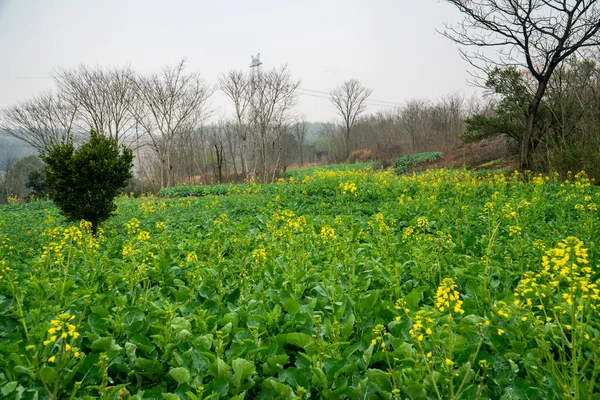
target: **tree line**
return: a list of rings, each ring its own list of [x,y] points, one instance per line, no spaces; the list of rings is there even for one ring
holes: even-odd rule
[[[40,150],[67,138],[82,142],[92,129],[132,149],[136,155],[137,177],[143,190],[153,190],[177,184],[235,181],[272,181],[292,164],[302,165],[306,162],[334,162],[377,159],[383,161],[411,153],[429,151],[451,151],[466,142],[499,136],[512,148],[521,168],[562,172],[584,169],[600,177],[600,50],[600,0],[493,1],[489,0],[464,1],[446,0],[463,14],[463,21],[440,32],[459,45],[460,52],[471,65],[475,83],[485,89],[484,98],[466,99],[459,95],[446,96],[435,101],[415,100],[387,112],[366,113],[372,91],[356,80],[349,80],[332,89],[328,96],[338,117],[336,122],[318,124],[318,129],[298,115],[296,107],[300,82],[285,66],[255,73],[233,70],[223,74],[216,85],[209,85],[195,72],[188,72],[184,61],[143,76],[130,68],[93,68],[86,66],[54,71],[55,90],[16,104],[2,111],[0,130]],[[221,91],[228,99],[232,112],[216,121],[211,114],[209,100],[214,91]],[[0,181],[13,179],[6,162]],[[15,159],[8,166],[15,172]]]

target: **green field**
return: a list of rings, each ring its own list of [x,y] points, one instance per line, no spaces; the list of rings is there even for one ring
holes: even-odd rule
[[[442,170],[397,177],[392,171],[315,171],[291,181],[267,186],[255,185],[188,198],[118,198],[118,212],[94,238],[85,224],[66,224],[50,202],[38,202],[0,207],[0,396],[9,399],[81,398],[134,399],[487,399],[583,399],[599,397],[600,302],[597,271],[600,191],[582,174],[560,183],[555,177]]]

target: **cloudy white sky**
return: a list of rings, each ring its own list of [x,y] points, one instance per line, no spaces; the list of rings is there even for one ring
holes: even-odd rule
[[[265,68],[287,64],[293,75],[302,80],[302,88],[312,93],[328,91],[345,80],[355,78],[373,90],[372,100],[401,104],[412,99],[433,99],[449,93],[473,94],[476,90],[468,84],[468,64],[461,59],[455,45],[438,33],[435,29],[443,29],[443,23],[460,20],[460,14],[442,0],[211,0],[0,0],[0,109],[52,88],[51,71],[56,68],[72,67],[82,64],[106,66],[128,65],[141,72],[151,72],[186,57],[189,69],[199,71],[208,83],[215,84],[223,70],[249,68],[251,54],[260,53]],[[313,121],[328,121],[336,116],[327,98],[302,94],[299,100],[298,113]],[[227,114],[226,99],[217,93],[210,101],[215,115]],[[369,111],[387,108],[371,104]]]

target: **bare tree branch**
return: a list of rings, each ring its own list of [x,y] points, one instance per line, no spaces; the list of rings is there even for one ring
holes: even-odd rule
[[[353,79],[345,82],[340,86],[334,89],[330,93],[331,101],[336,110],[340,113],[344,122],[346,149],[346,159],[350,154],[350,144],[351,130],[357,119],[365,110],[366,106],[365,102],[371,94],[372,90],[362,86],[358,80]]]

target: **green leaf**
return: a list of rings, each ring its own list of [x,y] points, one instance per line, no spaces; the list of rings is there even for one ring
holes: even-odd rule
[[[123,348],[116,344],[112,337],[105,337],[96,340],[90,345],[91,349],[103,352],[120,352]]]
[[[297,301],[290,297],[285,300],[284,305],[284,309],[287,313],[292,314],[297,314],[300,310],[300,308]]]
[[[15,382],[10,382],[3,386],[3,387],[0,391],[4,396],[8,396],[11,393],[17,388],[18,384],[18,382],[14,381]]]
[[[429,287],[430,286],[425,285],[414,289],[407,295],[404,298],[408,308],[412,310],[418,310],[420,301],[421,301],[422,295]]]
[[[268,389],[272,389],[281,399],[295,399],[295,395],[291,387],[278,381],[273,378],[267,378],[263,383],[263,387]]]
[[[231,381],[232,377],[231,367],[223,360],[218,358],[209,366],[208,370],[211,375],[216,378],[222,378]]]
[[[297,332],[292,332],[294,333],[281,334],[277,336],[277,339],[280,344],[284,346],[287,345],[293,345],[304,349],[307,345],[313,341],[312,337],[308,334]]]
[[[178,368],[172,368],[169,372],[169,374],[178,384],[187,383],[191,381],[191,375],[188,369],[186,368],[180,367],[176,367]]]
[[[49,383],[54,381],[56,374],[55,368],[50,367],[46,366],[46,367],[41,368],[40,373],[45,382]]]
[[[163,372],[163,366],[159,361],[155,360],[151,360],[143,358],[137,358],[133,365],[136,370],[141,374],[148,377],[159,374]]]
[[[354,314],[350,314],[346,322],[342,325],[341,330],[341,334],[343,339],[348,339],[351,335],[353,331],[355,320],[356,319]]]
[[[136,346],[145,353],[149,354],[153,352],[155,348],[155,345],[145,336],[138,334],[131,336],[131,343]]]
[[[251,362],[242,358],[238,358],[232,362],[232,365],[234,373],[233,378],[234,384],[237,388],[241,388],[241,383],[246,379],[252,376],[257,374],[256,370],[255,365]]]

